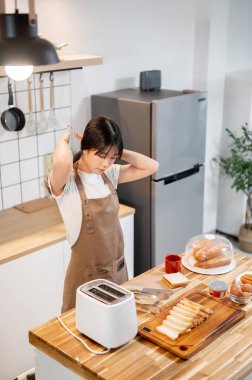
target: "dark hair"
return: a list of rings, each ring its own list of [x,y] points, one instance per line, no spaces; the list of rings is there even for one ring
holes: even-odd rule
[[[80,151],[74,155],[73,162],[76,162],[81,156],[83,150],[94,149],[99,153],[103,151],[108,147],[116,146],[118,150],[118,156],[120,159],[123,151],[123,142],[120,129],[116,123],[112,120],[103,116],[99,116],[91,119],[88,123],[86,127],[82,138],[80,147],[81,151]]]
[[[121,134],[120,129],[116,123],[112,120],[108,118],[102,116],[98,116],[90,120],[86,126],[84,132],[81,142],[80,148],[81,150],[74,155],[73,160],[73,164],[81,158],[83,150],[94,149],[99,153],[103,151],[109,147],[116,146],[118,150],[117,154],[120,159],[123,151],[123,142]],[[45,187],[50,194],[51,192],[48,183],[48,175],[44,182]],[[74,165],[74,175],[76,175],[76,168]]]

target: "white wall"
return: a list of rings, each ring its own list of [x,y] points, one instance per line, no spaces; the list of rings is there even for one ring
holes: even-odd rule
[[[69,42],[69,47],[64,51],[71,53],[81,52],[100,55],[104,56],[104,64],[99,67],[92,67],[83,69],[82,73],[72,72],[73,91],[72,112],[72,125],[75,130],[81,131],[90,117],[90,94],[108,91],[120,88],[139,86],[139,71],[151,69],[160,69],[162,73],[162,87],[173,89],[196,88],[208,91],[208,115],[206,161],[206,170],[204,231],[214,230],[216,226],[217,208],[217,179],[213,179],[213,174],[211,170],[211,160],[219,147],[221,128],[224,82],[228,11],[228,1],[176,0],[130,0],[126,2],[121,0],[89,0],[83,1],[75,0],[70,3],[69,1],[37,2],[40,31],[52,40]],[[53,25],[55,21],[54,12],[59,6],[62,10],[57,30],[44,32],[49,25]],[[206,33],[202,40],[200,29],[201,23]],[[45,15],[45,8],[52,10]],[[63,25],[70,25],[70,29]]]
[[[87,67],[80,71],[71,71],[72,87],[72,128],[81,132],[90,117],[90,95],[96,93],[122,88],[138,86],[140,70],[160,69],[162,73],[162,87],[173,89],[196,88],[208,91],[208,104],[207,133],[204,232],[216,229],[217,205],[218,173],[213,170],[211,164],[212,157],[219,151],[221,138],[224,83],[226,64],[227,35],[230,28],[232,29],[232,40],[229,40],[229,68],[237,55],[237,51],[241,46],[237,43],[234,50],[231,43],[237,38],[236,30],[231,27],[236,13],[230,13],[230,26],[228,26],[229,14],[229,5],[238,9],[241,3],[243,8],[250,7],[249,0],[210,0],[130,0],[126,2],[122,0],[36,0],[36,9],[38,17],[39,32],[52,41],[57,42],[68,42],[69,46],[64,49],[64,53],[84,53],[104,56],[104,62],[102,66]],[[27,11],[27,0],[19,0],[20,11]],[[245,21],[247,26],[239,33],[239,39],[244,37],[243,33],[248,32],[249,16]],[[247,55],[245,60],[249,60],[251,55]]]
[[[251,47],[252,25],[251,21],[252,7],[252,0],[230,0],[227,49],[226,73],[225,84],[225,96],[223,108],[223,121],[221,145],[221,154],[227,155],[227,147],[230,142],[227,138],[226,128],[230,129],[237,134],[241,134],[241,126],[247,122],[251,130],[252,127],[251,114],[252,90],[251,80],[252,60],[252,51]],[[240,225],[245,222],[245,210],[246,200],[245,195],[241,192],[236,192],[235,189],[231,189],[231,180],[227,179],[221,175],[219,183],[217,229],[229,234],[238,236]]]
[[[245,70],[250,70],[252,67],[252,51],[251,47],[252,25],[251,21],[252,9],[252,0],[230,0],[229,24],[228,33],[227,56],[227,60],[226,71],[229,72]]]
[[[218,173],[212,169],[212,158],[218,154],[220,147],[222,124],[223,98],[226,63],[226,51],[229,2],[214,0],[210,2],[206,0],[197,0],[195,14],[195,33],[194,56],[193,88],[206,89],[208,92],[208,104],[207,123],[206,146],[205,196],[204,207],[204,226],[203,228],[205,232],[213,231],[216,229],[218,189]]]
[[[194,10],[194,1],[188,1],[180,0],[176,1],[162,0],[157,2],[152,0],[109,1],[78,1],[74,0],[69,7],[68,14],[68,20],[76,21],[74,30],[54,38],[69,42],[69,47],[64,51],[69,52],[85,52],[104,56],[104,62],[102,66],[85,68],[81,75],[73,72],[74,90],[72,95],[76,97],[73,102],[73,126],[81,131],[90,117],[90,95],[96,93],[122,88],[139,86],[139,71],[151,69],[160,69],[162,73],[162,87],[178,89],[192,87],[193,44],[194,32],[193,14]],[[69,3],[65,1],[61,4]]]

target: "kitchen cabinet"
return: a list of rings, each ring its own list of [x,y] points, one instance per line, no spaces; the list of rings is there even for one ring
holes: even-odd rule
[[[28,341],[28,332],[31,327],[43,322],[46,319],[51,318],[60,313],[61,307],[63,280],[64,276],[63,269],[63,243],[61,242],[8,262],[0,266],[0,297],[1,301],[0,334],[1,338],[0,347],[1,364],[0,369],[0,379],[13,379],[20,374],[34,366],[33,359],[33,350]]]
[[[0,298],[1,302],[0,333],[1,338],[0,347],[1,364],[0,369],[0,379],[13,379],[34,366],[34,351],[28,340],[28,331],[33,327],[60,314],[63,288],[65,273],[70,258],[71,248],[65,237],[65,231],[56,204],[40,211],[29,214],[15,209],[9,209],[1,212],[0,225],[1,230],[0,245]],[[125,254],[131,279],[133,275],[133,263],[134,259],[133,244],[134,220],[134,209],[120,204],[120,220],[125,239]]]
[[[124,249],[126,264],[127,262],[128,274],[130,280],[134,277],[134,254],[133,256],[134,248],[134,216],[132,213],[131,215],[125,216],[120,218],[120,221],[124,237],[124,243],[125,249]]]

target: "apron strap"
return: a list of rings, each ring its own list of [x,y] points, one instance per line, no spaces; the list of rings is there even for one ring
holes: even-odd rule
[[[78,165],[78,161],[74,163],[74,167],[76,175],[75,181],[79,192],[82,204],[83,216],[83,220],[86,224],[87,232],[93,234],[94,232],[94,226],[91,212],[87,196],[86,195],[85,190],[77,171]],[[104,183],[108,186],[110,191],[112,195],[117,194],[117,193],[111,181],[105,173],[103,173],[102,176]]]
[[[105,173],[104,173],[101,175],[103,179],[105,184],[107,184],[107,187],[108,185],[110,191],[112,194],[116,194],[117,193],[111,181]]]
[[[96,231],[94,231],[94,226],[91,212],[88,200],[83,186],[77,171],[76,172],[76,176],[75,180],[80,196],[82,204],[82,210],[83,222],[85,222],[88,233],[92,234]]]

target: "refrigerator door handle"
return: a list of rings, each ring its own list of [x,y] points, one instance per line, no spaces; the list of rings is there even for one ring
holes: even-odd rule
[[[194,167],[179,173],[177,173],[173,175],[166,177],[155,182],[162,180],[164,181],[164,185],[167,185],[176,181],[180,180],[198,173],[200,171],[200,167],[204,165],[202,164],[196,164]]]

